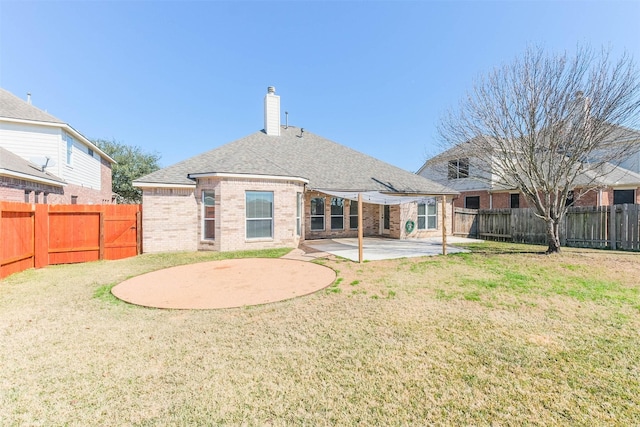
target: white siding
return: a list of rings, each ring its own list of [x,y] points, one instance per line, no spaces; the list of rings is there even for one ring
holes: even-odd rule
[[[638,151],[628,156],[628,158],[623,161],[620,165],[621,166],[631,171],[638,173],[640,173],[640,151]]]
[[[67,142],[65,138],[61,140],[62,151],[63,155],[62,158],[64,165],[62,176],[68,183],[79,185],[89,188],[99,190],[101,189],[100,161],[98,155],[89,156],[88,151],[88,147],[83,144],[75,138],[73,138],[72,158],[71,165],[66,164],[66,158]]]
[[[47,168],[50,173],[60,176],[59,142],[61,137],[61,129],[54,127],[39,126],[24,124],[8,123],[0,122],[0,146],[10,151],[27,160],[34,157],[40,157],[47,156],[55,161],[55,165]]]
[[[487,189],[491,186],[487,181],[488,173],[476,167],[478,160],[470,157],[469,162],[469,178],[448,179],[448,160],[435,165],[427,166],[420,171],[419,175],[434,181],[445,185],[458,191],[465,191]]]
[[[52,160],[46,170],[70,183],[97,190],[101,189],[100,157],[96,154],[88,156],[88,147],[81,143],[78,139],[74,138],[73,156],[72,165],[68,166],[66,162],[66,133],[60,128],[40,125],[0,122],[0,146],[18,155],[26,160],[36,157],[49,156]]]

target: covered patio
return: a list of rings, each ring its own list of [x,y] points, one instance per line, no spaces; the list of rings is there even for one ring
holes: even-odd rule
[[[405,239],[401,240],[381,237],[364,237],[362,248],[364,261],[430,256],[443,254],[443,242],[441,238]],[[332,239],[309,240],[304,242],[304,246],[314,251],[327,253],[357,262],[359,261],[359,249],[358,238],[336,238]],[[469,252],[464,249],[449,245],[457,243],[471,243],[484,242],[481,240],[450,236],[447,236],[445,247],[446,253],[454,253]]]

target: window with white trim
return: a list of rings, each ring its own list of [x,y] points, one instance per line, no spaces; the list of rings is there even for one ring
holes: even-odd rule
[[[310,216],[311,222],[310,226],[312,231],[321,231],[325,229],[324,222],[325,218],[324,201],[325,200],[323,197],[311,198],[310,209],[311,209]]]
[[[296,195],[296,230],[297,236],[301,236],[301,227],[302,205],[302,193],[298,192]]]
[[[358,201],[350,201],[349,215],[350,225],[349,223],[350,229],[358,230]]]
[[[469,178],[469,158],[462,158],[460,159],[452,160],[448,162],[448,179],[452,179]]]
[[[344,229],[344,198],[331,197],[331,230],[340,230]]]
[[[212,191],[203,191],[202,194],[202,236],[203,240],[215,240],[215,193]]]
[[[69,134],[65,134],[66,138],[66,164],[68,165],[72,165],[73,155],[72,157],[73,151],[74,139]]]
[[[433,229],[437,229],[437,202],[435,197],[426,199],[426,203],[418,204],[418,230]]]
[[[273,192],[246,191],[246,236],[248,239],[263,238],[273,238]]]

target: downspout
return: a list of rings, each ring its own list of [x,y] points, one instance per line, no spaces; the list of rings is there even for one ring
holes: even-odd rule
[[[603,192],[602,188],[599,188],[598,193],[598,197],[596,205],[598,207],[602,206],[602,198]]]

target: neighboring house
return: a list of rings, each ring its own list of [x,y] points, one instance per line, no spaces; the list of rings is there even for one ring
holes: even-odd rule
[[[271,86],[265,98],[265,128],[261,131],[137,179],[133,184],[143,190],[143,244],[145,252],[180,250],[207,250],[224,251],[298,246],[303,240],[339,237],[356,237],[358,233],[358,194],[363,197],[362,218],[364,236],[379,235],[395,238],[442,236],[441,198],[450,195],[446,200],[447,222],[451,224],[451,196],[458,194],[451,189],[321,137],[302,128],[280,125],[280,99]],[[447,227],[449,235],[452,227]]]
[[[519,208],[527,207],[527,203],[523,195],[513,188],[506,188],[498,183],[491,173],[492,167],[479,162],[480,160],[465,153],[463,143],[427,160],[416,174],[450,187],[460,192],[460,196],[454,200],[454,207],[477,209]],[[606,206],[625,203],[640,204],[640,132],[630,129],[619,127],[613,134],[611,143],[614,144],[618,141],[637,141],[637,150],[633,150],[619,166],[605,164],[606,169],[597,174],[591,171],[577,177],[575,190],[586,188],[587,182],[592,190],[585,193],[576,201],[568,200],[574,206]]]
[[[68,124],[23,100],[0,87],[0,201],[8,201],[55,204],[93,204],[112,203],[112,187],[111,166],[115,161]]]

